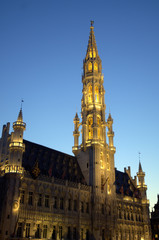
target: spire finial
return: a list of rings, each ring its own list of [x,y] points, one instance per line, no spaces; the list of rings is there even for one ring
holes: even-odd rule
[[[94,28],[93,24],[94,26],[94,22],[95,21],[91,20],[91,27],[89,27],[93,29]]]
[[[138,151],[139,157],[139,172],[143,172],[142,169],[140,158],[141,153],[139,152]]]
[[[22,109],[22,105],[24,101],[25,100],[21,99],[21,111]]]
[[[141,153],[139,152],[138,151],[139,157],[139,164],[140,162],[140,157]]]

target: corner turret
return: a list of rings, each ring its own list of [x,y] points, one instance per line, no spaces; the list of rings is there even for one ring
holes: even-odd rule
[[[111,151],[115,153],[116,152],[116,148],[114,146],[114,141],[113,140],[114,136],[113,127],[112,128],[113,124],[113,117],[112,119],[110,112],[107,120],[108,131],[107,134],[109,141],[109,147]]]
[[[147,199],[146,193],[147,187],[145,184],[145,172],[143,172],[140,160],[139,162],[139,168],[137,174],[138,180],[138,184],[137,186],[140,191],[141,195],[142,200],[143,199]]]
[[[79,139],[80,134],[79,129],[79,124],[80,120],[77,113],[76,113],[75,117],[73,123],[74,121],[74,130],[73,134],[74,138],[74,146],[72,147],[72,151],[75,155],[75,157],[78,153]]]
[[[25,145],[23,142],[23,133],[26,128],[26,124],[23,121],[23,117],[22,110],[21,108],[17,119],[18,120],[13,123],[13,128],[14,132],[11,133],[11,140],[9,146],[9,161],[7,165],[5,167],[5,173],[21,173],[23,172],[22,163],[22,157],[23,153],[25,150]]]

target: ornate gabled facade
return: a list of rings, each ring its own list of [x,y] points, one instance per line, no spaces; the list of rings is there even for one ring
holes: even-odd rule
[[[95,39],[93,23],[91,23],[90,32],[86,56],[83,62],[83,69],[82,84],[83,82],[81,109],[81,122],[77,112],[74,119],[74,145],[72,149],[75,156],[71,156],[22,139],[26,125],[23,121],[22,110],[21,108],[17,121],[13,125],[13,133],[9,134],[9,123],[3,127],[2,136],[0,140],[0,187],[1,191],[0,202],[0,240],[11,239],[73,239],[87,240],[91,239],[102,240],[150,240],[149,202],[146,195],[147,188],[144,181],[145,174],[143,171],[140,162],[138,172],[135,178],[131,177],[130,167],[121,172],[114,168],[114,155],[116,150],[113,141],[114,136],[113,127],[113,120],[111,114],[105,120],[105,92],[103,84],[102,64],[99,56]],[[82,135],[82,141],[79,145],[80,127]]]

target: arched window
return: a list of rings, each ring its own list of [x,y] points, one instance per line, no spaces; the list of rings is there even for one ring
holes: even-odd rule
[[[93,98],[92,97],[92,86],[90,85],[88,89],[88,103],[92,103]]]
[[[99,102],[99,90],[98,86],[95,86],[95,102]]]
[[[92,126],[93,122],[93,118],[91,117],[89,117],[88,120],[88,138],[91,139],[93,138],[93,130]]]
[[[88,71],[91,72],[92,72],[92,63],[90,61],[88,64]]]

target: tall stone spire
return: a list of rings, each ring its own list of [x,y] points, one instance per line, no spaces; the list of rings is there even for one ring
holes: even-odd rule
[[[87,49],[86,59],[90,58],[93,59],[97,58],[97,57],[99,58],[97,47],[94,33],[94,28],[93,23],[95,22],[91,21],[90,32],[88,44]]]
[[[101,64],[101,60],[98,54],[98,52],[95,38],[94,31],[93,21],[91,21],[90,32],[88,44],[87,49],[86,56],[83,63],[84,64],[83,68],[84,72],[83,70],[84,75],[88,73],[88,74],[92,73],[96,73],[96,74],[100,72],[101,73],[102,68]]]
[[[106,108],[105,101],[104,78],[102,72],[102,63],[98,53],[97,47],[95,39],[94,29],[93,22],[91,22],[89,38],[86,54],[83,63],[83,72],[82,79],[83,87],[82,91],[81,110],[81,116],[82,120],[80,124],[77,114],[74,119],[74,126],[75,126],[73,134],[74,138],[74,145],[72,149],[74,154],[76,155],[81,168],[87,182],[87,183],[93,187],[93,194],[107,194],[111,197],[115,192],[115,188],[113,184],[115,182],[114,161],[115,148],[113,144],[113,140],[114,134],[112,124],[113,126],[113,120],[108,117],[108,124],[105,119],[105,112]],[[81,127],[82,141],[80,145],[78,145],[79,131],[78,127]],[[106,127],[108,127],[109,146],[106,142]]]

